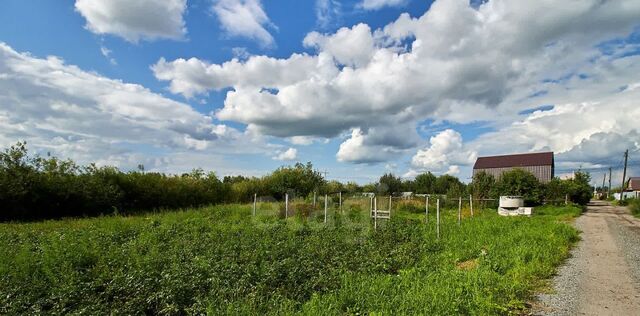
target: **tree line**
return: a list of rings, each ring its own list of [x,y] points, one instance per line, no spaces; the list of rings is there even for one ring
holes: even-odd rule
[[[309,163],[281,167],[263,177],[226,176],[221,179],[214,173],[195,168],[192,172],[176,175],[153,172],[145,172],[141,165],[139,170],[124,172],[115,167],[94,165],[81,166],[70,160],[64,160],[54,157],[29,156],[25,143],[18,143],[0,153],[0,221],[27,220],[106,215],[115,213],[128,214],[155,210],[185,208],[220,203],[243,203],[252,201],[255,194],[261,197],[267,196],[280,202],[287,193],[293,197],[309,198],[315,193],[320,195],[341,192],[348,194],[371,192],[382,195],[397,194],[407,191],[420,194],[445,194],[452,197],[465,196],[472,193],[476,198],[490,198],[505,194],[525,196],[530,203],[539,204],[544,199],[563,199],[565,194],[571,194],[571,200],[577,203],[586,203],[591,193],[588,174],[580,172],[571,180],[554,180],[547,185],[540,184],[533,175],[521,170],[509,172],[497,180],[489,175],[481,173],[477,175],[470,184],[462,183],[458,178],[448,175],[436,176],[429,172],[421,174],[410,180],[401,178],[390,173],[385,174],[376,182],[364,185],[351,182],[328,181]]]

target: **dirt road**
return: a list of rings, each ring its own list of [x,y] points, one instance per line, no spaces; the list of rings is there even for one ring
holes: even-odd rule
[[[553,279],[554,293],[539,295],[540,303],[534,310],[535,315],[640,315],[640,221],[629,214],[625,208],[614,207],[605,202],[595,201],[589,204],[587,212],[577,219],[575,223],[576,227],[582,231],[582,239],[572,252],[572,256]]]

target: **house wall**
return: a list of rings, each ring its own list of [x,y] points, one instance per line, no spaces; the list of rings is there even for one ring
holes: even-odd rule
[[[474,176],[479,172],[483,171],[494,176],[496,179],[500,178],[503,173],[515,169],[521,169],[529,172],[533,174],[540,182],[544,183],[548,183],[552,179],[553,175],[553,170],[552,166],[548,165],[546,166],[536,166],[518,167],[498,168],[476,169],[473,170],[473,174]]]

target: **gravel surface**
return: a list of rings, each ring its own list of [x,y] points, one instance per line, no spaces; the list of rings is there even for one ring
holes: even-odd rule
[[[575,226],[582,231],[582,241],[571,251],[571,256],[559,270],[553,281],[553,292],[549,294],[540,294],[532,312],[536,315],[640,315],[640,221],[632,217],[625,208],[613,207],[601,201],[589,205],[588,211],[576,220]]]
[[[625,216],[623,214],[623,220],[627,222],[617,222],[614,220],[609,220],[608,224],[611,230],[616,232],[615,236],[617,243],[621,249],[625,249],[624,253],[625,259],[631,270],[636,285],[636,289],[640,291],[640,221],[632,218],[629,215]]]

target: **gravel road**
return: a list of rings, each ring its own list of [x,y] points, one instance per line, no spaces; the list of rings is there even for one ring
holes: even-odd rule
[[[593,201],[586,212],[576,220],[575,226],[582,231],[582,239],[573,250],[572,255],[560,269],[553,281],[553,294],[543,294],[538,296],[539,301],[533,311],[534,315],[640,315],[640,221],[629,214],[626,208],[612,206],[605,202]]]

